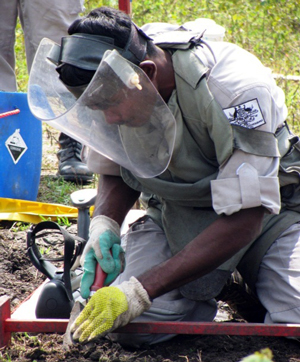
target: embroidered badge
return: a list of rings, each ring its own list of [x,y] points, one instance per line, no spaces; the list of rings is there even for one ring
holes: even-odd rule
[[[250,129],[254,129],[261,126],[267,122],[264,119],[257,99],[251,100],[236,106],[224,109],[223,110],[225,114],[229,120],[231,124],[241,126]]]

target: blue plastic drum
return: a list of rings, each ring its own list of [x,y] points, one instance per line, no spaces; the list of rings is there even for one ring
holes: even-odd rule
[[[42,126],[41,121],[37,120],[31,113],[28,106],[26,93],[20,93],[0,92],[0,197],[35,201],[37,197],[40,179],[42,156]]]

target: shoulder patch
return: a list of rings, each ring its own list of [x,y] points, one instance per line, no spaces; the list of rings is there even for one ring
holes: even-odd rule
[[[223,111],[231,124],[240,126],[246,128],[250,129],[254,129],[261,126],[267,122],[264,119],[257,99],[254,99],[229,108],[223,109]]]

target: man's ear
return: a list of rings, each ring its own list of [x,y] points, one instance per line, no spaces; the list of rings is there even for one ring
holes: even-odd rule
[[[149,60],[145,60],[140,63],[139,66],[147,75],[149,79],[153,82],[155,81],[157,74],[157,67],[155,63],[153,61]]]

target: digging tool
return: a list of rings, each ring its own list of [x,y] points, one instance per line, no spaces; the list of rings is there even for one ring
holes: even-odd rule
[[[69,346],[76,343],[73,339],[71,331],[71,327],[85,306],[86,304],[86,300],[85,300],[81,298],[81,299],[76,300],[73,307],[71,311],[70,317],[65,334],[63,339],[63,343],[64,347],[68,349]],[[107,275],[101,268],[99,264],[97,263],[95,279],[93,284],[91,287],[91,291],[90,296],[96,292],[99,289],[103,287],[105,279]]]

